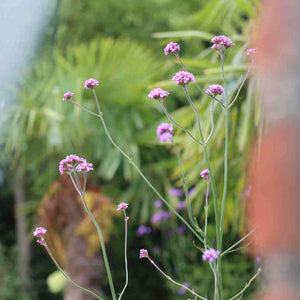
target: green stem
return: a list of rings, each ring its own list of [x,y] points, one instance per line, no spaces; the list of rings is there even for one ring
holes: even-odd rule
[[[66,279],[74,286],[91,295],[100,300],[103,300],[103,298],[102,298],[93,292],[77,284],[65,273],[56,260],[52,254],[46,242],[44,243],[46,243],[44,247],[52,260],[56,266]]]
[[[209,186],[209,181],[207,181],[207,187],[205,197],[205,216],[204,233],[205,237],[207,237],[207,229],[208,213],[208,202]],[[207,249],[206,240],[205,241],[205,245],[204,243],[205,250]]]
[[[116,295],[112,278],[111,272],[107,255],[106,251],[105,244],[102,232],[98,224],[88,207],[83,194],[82,193],[81,197],[85,208],[89,216],[96,228],[98,233],[102,249],[103,256],[106,270],[108,278],[110,288],[112,297],[113,300],[117,300]]]
[[[121,293],[118,298],[118,300],[120,300],[127,287],[128,283],[128,268],[127,253],[127,249],[128,231],[128,219],[129,219],[126,214],[125,210],[124,209],[125,224],[125,236],[124,249],[125,267],[125,272],[126,276],[125,283],[124,287]]]

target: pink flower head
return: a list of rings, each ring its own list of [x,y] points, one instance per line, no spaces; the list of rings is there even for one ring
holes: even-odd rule
[[[221,252],[212,248],[209,249],[205,250],[202,256],[203,261],[207,261],[212,262],[217,259],[220,253]]]
[[[151,91],[148,95],[149,98],[156,99],[162,99],[166,98],[169,94],[169,92],[164,90],[160,88],[154,88],[156,89],[152,89]]]
[[[123,210],[123,211],[127,209],[128,208],[128,204],[124,202],[123,202],[119,204],[117,210],[120,211],[118,210]]]
[[[215,97],[217,95],[222,95],[224,93],[224,89],[221,85],[215,84],[211,85],[209,85],[209,86],[206,90],[206,94],[211,95],[209,96]]]
[[[33,233],[33,236],[37,237],[41,237],[40,238],[45,234],[46,234],[47,230],[45,228],[41,227],[37,227]]]
[[[181,85],[185,85],[191,82],[195,82],[195,79],[193,74],[189,72],[183,71],[179,71],[173,76],[172,80],[175,81],[176,84]]]
[[[200,175],[203,179],[208,180],[209,178],[209,170],[207,169],[205,169],[201,171]]]
[[[252,56],[256,54],[257,54],[258,49],[256,48],[250,48],[252,49],[248,49],[246,53],[247,55],[248,56]]]
[[[167,55],[171,53],[176,53],[180,51],[180,47],[177,43],[171,42],[169,44],[168,43],[164,49],[165,56],[166,55]]]
[[[169,142],[173,140],[174,129],[173,128],[173,124],[167,123],[161,123],[157,128],[157,136],[161,143],[162,142]]]
[[[95,79],[91,78],[85,81],[85,83],[84,88],[88,89],[92,89],[97,86],[99,85],[99,81],[98,81]]]
[[[75,93],[67,92],[64,94],[64,96],[62,100],[63,101],[69,100],[72,99],[72,98],[74,94]]]
[[[42,237],[36,241],[38,243],[43,246],[46,246],[46,242],[44,238]]]
[[[87,172],[93,170],[93,166],[92,164],[87,162],[86,159],[80,157],[74,154],[73,154],[66,156],[65,159],[61,160],[59,164],[59,170],[61,175],[66,173],[70,173],[75,171],[76,169],[76,172],[80,172],[82,171]]]
[[[233,46],[234,46],[234,44],[229,37],[227,37],[223,35],[219,36],[217,36],[212,39],[211,42],[213,44],[212,48],[215,50],[221,50],[229,48]]]
[[[184,191],[181,189],[176,188],[172,188],[169,190],[169,194],[172,196],[179,197],[184,195]]]
[[[163,210],[159,210],[158,212],[153,215],[152,215],[151,219],[151,223],[153,224],[158,223],[162,223],[169,219],[171,216],[171,212]]]
[[[148,250],[146,249],[140,249],[140,256],[138,257],[143,258],[148,258],[149,257]]]

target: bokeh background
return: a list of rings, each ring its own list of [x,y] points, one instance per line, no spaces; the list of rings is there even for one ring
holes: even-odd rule
[[[180,68],[174,57],[164,55],[163,48],[169,41],[180,42],[182,59],[201,87],[222,82],[218,56],[210,47],[210,38],[221,33],[230,36],[236,45],[226,55],[225,67],[230,97],[235,94],[248,67],[245,51],[251,46],[250,38],[260,7],[257,0],[149,0],[145,1],[135,0],[45,0],[40,2],[1,1],[1,31],[3,38],[0,53],[3,70],[1,75],[0,184],[0,300],[34,300],[83,299],[79,292],[67,286],[46,253],[32,238],[32,231],[37,224],[47,226],[50,246],[58,260],[75,281],[81,282],[104,295],[110,293],[102,262],[97,237],[70,184],[58,171],[58,162],[68,154],[75,153],[94,163],[94,170],[88,177],[87,200],[104,231],[117,290],[121,290],[125,279],[123,256],[124,221],[122,215],[115,211],[116,205],[123,200],[129,203],[129,253],[130,283],[123,299],[188,299],[188,294],[180,295],[180,291],[160,276],[148,262],[138,260],[138,249],[148,248],[152,256],[167,273],[180,282],[186,282],[209,297],[214,278],[209,269],[201,260],[201,253],[192,245],[193,238],[174,217],[154,222],[152,216],[162,209],[154,205],[156,197],[139,176],[110,144],[96,118],[61,100],[63,92],[74,91],[76,101],[91,110],[96,110],[91,91],[83,90],[84,81],[92,76],[101,82],[97,91],[105,119],[115,139],[133,158],[152,182],[175,208],[182,199],[172,193],[172,188],[182,188],[174,151],[158,142],[156,136],[156,126],[166,119],[157,104],[147,98],[150,88],[157,87],[168,89],[171,94],[166,104],[173,117],[196,134],[193,111],[187,104],[182,91],[170,79]],[[247,200],[251,192],[251,186],[247,181],[247,164],[252,137],[262,133],[261,108],[255,93],[257,82],[249,78],[232,112],[231,117],[229,193],[226,210],[224,248],[230,246],[248,230],[247,215]],[[180,143],[195,215],[203,223],[203,204],[206,185],[199,177],[199,172],[205,167],[204,156],[196,144],[177,129],[174,138]],[[246,245],[241,251],[231,253],[224,261],[224,297],[228,298],[238,292],[252,275],[260,261],[259,253],[252,253]],[[209,144],[215,174],[220,192],[222,187],[224,132],[224,115],[219,106],[215,108],[215,132]],[[191,84],[190,91],[202,118],[205,134],[210,130],[210,100]],[[214,242],[213,210],[210,209],[208,233]],[[140,236],[138,229],[141,224],[150,227],[152,232]],[[255,284],[245,293],[245,299],[255,290]],[[180,212],[186,216],[184,208]]]

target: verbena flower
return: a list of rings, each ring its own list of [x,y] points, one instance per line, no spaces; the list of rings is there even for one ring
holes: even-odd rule
[[[163,203],[161,200],[155,200],[154,202],[154,206],[157,207],[162,207]]]
[[[257,54],[258,49],[256,48],[250,48],[252,49],[248,49],[246,53],[248,55],[246,56],[251,56]]]
[[[196,188],[194,187],[192,188],[188,191],[189,197],[191,197],[195,194],[196,190]]]
[[[88,163],[85,159],[74,154],[72,154],[67,156],[66,155],[65,159],[61,160],[59,164],[59,170],[61,175],[67,173],[71,173],[75,171],[78,172],[85,171],[83,172],[88,172],[94,169],[92,163]]]
[[[195,82],[195,79],[193,74],[189,72],[183,71],[179,71],[173,76],[172,80],[175,81],[176,84],[181,85],[185,85],[191,82]]]
[[[180,295],[184,295],[186,291],[186,289],[182,287],[178,290],[178,294]],[[189,288],[189,283],[185,282],[184,281],[183,285],[188,288]]]
[[[162,142],[169,142],[173,140],[174,129],[173,128],[173,124],[167,123],[161,123],[157,128],[157,136],[161,143]]]
[[[217,259],[220,253],[221,252],[212,248],[209,249],[205,250],[202,256],[203,261],[207,261],[212,262]]]
[[[186,232],[186,225],[183,224],[181,225],[177,228],[177,233],[180,234],[184,232],[185,230]]]
[[[181,189],[176,188],[172,188],[169,190],[169,194],[172,196],[179,197],[184,195],[184,191]]]
[[[144,225],[140,225],[137,230],[136,232],[136,236],[140,237],[146,234],[150,234],[152,231],[151,227],[149,227]]]
[[[119,204],[117,208],[118,211],[121,210],[123,211],[127,209],[128,208],[128,204],[124,202],[123,202]]]
[[[97,86],[99,85],[99,81],[98,81],[95,79],[91,78],[85,81],[85,83],[84,88],[88,89],[92,89]]]
[[[224,89],[221,85],[217,84],[212,84],[214,85],[209,85],[209,86],[206,90],[206,94],[211,95],[209,96],[215,97],[217,95],[222,95],[224,93]]]
[[[177,209],[182,209],[186,207],[185,201],[179,201],[177,204]]]
[[[62,100],[62,101],[66,101],[72,99],[72,98],[74,94],[75,93],[70,92],[66,92],[63,97]]]
[[[33,236],[40,238],[37,241],[40,245],[45,246],[46,244],[46,242],[43,236],[45,233],[46,235],[47,230],[45,228],[41,227],[37,227],[33,233]]]
[[[151,221],[154,225],[156,223],[160,223],[164,222],[171,217],[171,212],[163,210],[159,210],[158,212],[153,215],[152,214]]]
[[[169,94],[169,92],[160,88],[154,88],[156,89],[152,89],[148,95],[149,98],[156,99],[165,99]]]
[[[148,258],[149,257],[148,250],[146,249],[140,249],[140,256],[138,257],[143,258]]]
[[[171,42],[169,44],[168,43],[164,49],[165,56],[166,55],[167,55],[171,53],[176,53],[180,51],[180,47],[177,43]]]
[[[219,36],[214,36],[216,37],[212,38],[211,43],[213,43],[213,44],[212,48],[216,50],[220,50],[229,48],[233,46],[234,46],[234,44],[229,37],[227,37],[223,35]]]
[[[201,171],[200,175],[203,179],[208,180],[209,178],[209,170],[207,169],[205,169]]]

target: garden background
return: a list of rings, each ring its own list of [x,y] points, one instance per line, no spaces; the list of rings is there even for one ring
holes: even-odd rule
[[[99,247],[92,226],[79,211],[75,217],[69,213],[77,208],[76,196],[58,172],[58,162],[69,153],[75,153],[93,162],[95,170],[89,178],[87,198],[104,230],[117,289],[121,289],[124,281],[123,262],[123,217],[115,212],[116,205],[123,200],[129,203],[129,286],[123,299],[186,299],[188,295],[180,295],[177,288],[167,282],[147,263],[138,259],[138,249],[145,247],[152,250],[153,256],[166,271],[180,282],[186,282],[206,294],[213,282],[207,267],[201,261],[201,256],[192,243],[192,236],[185,231],[178,233],[180,224],[174,217],[165,222],[152,224],[150,217],[159,210],[154,206],[155,196],[136,173],[111,146],[97,120],[68,103],[61,102],[62,94],[69,90],[75,93],[76,101],[92,110],[96,110],[91,93],[83,90],[84,81],[92,76],[101,82],[98,91],[104,115],[115,139],[141,166],[144,172],[175,207],[181,199],[169,192],[173,188],[180,188],[179,172],[174,153],[158,143],[155,131],[158,124],[166,119],[156,104],[147,98],[150,89],[158,86],[168,89],[173,97],[166,103],[173,117],[194,130],[194,113],[185,101],[183,93],[173,85],[170,79],[180,66],[173,57],[164,57],[163,48],[171,40],[180,43],[182,59],[189,70],[195,74],[197,83],[204,88],[209,84],[222,82],[217,54],[210,50],[210,40],[214,35],[224,34],[230,37],[236,44],[226,56],[225,68],[230,94],[234,94],[247,70],[246,51],[259,8],[258,0],[192,0],[186,1],[172,0],[89,0],[49,1],[47,22],[41,24],[39,41],[17,85],[11,91],[2,107],[1,128],[0,255],[0,299],[7,300],[11,299],[24,300],[30,299],[57,300],[63,298],[64,282],[42,248],[33,241],[32,232],[36,224],[46,224],[50,234],[53,250],[60,262],[75,276],[86,276],[89,285],[107,294],[109,289],[99,257]],[[259,135],[261,110],[254,93],[256,81],[249,80],[232,112],[230,147],[230,165],[231,171],[225,221],[226,235],[224,239],[225,247],[231,245],[247,230],[246,205],[250,190],[246,178],[248,153],[253,134]],[[205,183],[200,180],[199,173],[205,166],[203,154],[181,131],[176,130],[175,138],[182,141],[184,165],[191,193],[194,212],[200,216],[203,210]],[[231,254],[224,262],[224,298],[239,291],[254,272],[256,263],[254,254],[246,250]],[[221,189],[224,135],[222,111],[217,108],[215,114],[216,129],[209,145],[216,177]],[[204,121],[204,132],[210,131],[209,115],[210,103],[208,97],[200,95],[199,90],[191,84],[191,93]],[[137,229],[142,224],[151,227],[152,233],[137,237]],[[214,229],[209,227],[209,235],[213,237]]]

